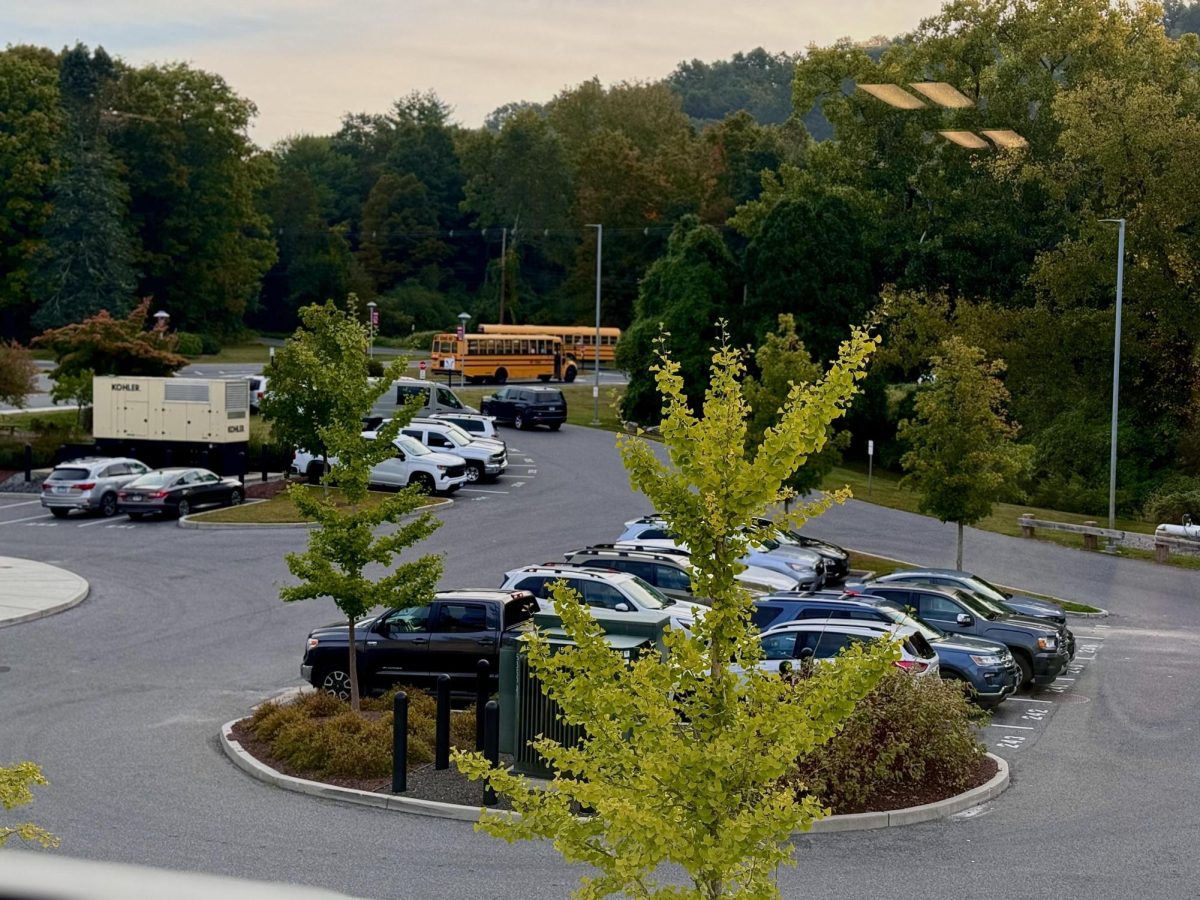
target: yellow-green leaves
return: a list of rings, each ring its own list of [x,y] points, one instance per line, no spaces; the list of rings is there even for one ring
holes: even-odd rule
[[[692,551],[694,593],[713,600],[690,634],[668,632],[666,657],[651,653],[629,662],[608,647],[598,623],[561,582],[554,590],[555,607],[576,646],[554,649],[542,637],[528,637],[528,663],[568,722],[583,726],[587,736],[575,747],[542,738],[534,745],[557,774],[548,790],[533,787],[508,771],[494,770],[477,754],[457,754],[459,768],[510,798],[519,821],[487,817],[479,827],[506,840],[549,838],[568,861],[587,863],[596,871],[581,882],[575,896],[657,898],[775,897],[774,874],[779,865],[791,862],[790,836],[824,813],[819,798],[798,796],[791,777],[798,759],[826,742],[897,657],[892,644],[854,649],[804,679],[786,680],[758,671],[761,648],[750,619],[751,599],[735,579],[749,543],[758,533],[752,521],[791,494],[785,482],[809,454],[821,451],[833,420],[842,415],[878,339],[856,328],[825,377],[793,387],[757,452],[745,455],[744,441],[750,410],[740,385],[745,369],[741,352],[724,343],[713,350],[710,381],[698,412],[689,404],[677,363],[663,352],[653,374],[663,402],[661,433],[669,461],[661,461],[646,440],[622,436],[618,443],[632,483],[666,518],[673,533]],[[815,515],[845,496],[840,492],[797,508],[794,519]],[[677,865],[691,882],[688,887],[659,881],[663,864]]]
[[[43,786],[48,784],[39,767],[31,762],[22,762],[10,767],[0,767],[0,804],[6,810],[33,803],[32,786]],[[49,832],[31,823],[23,823],[9,826],[0,824],[0,847],[4,846],[11,837],[15,836],[26,842],[35,842],[46,848],[59,846],[59,839]]]

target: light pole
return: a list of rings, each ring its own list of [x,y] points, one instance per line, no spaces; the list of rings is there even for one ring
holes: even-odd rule
[[[369,358],[373,357],[373,343],[377,328],[378,320],[377,304],[373,301],[370,301],[366,304],[369,312]]]
[[[1113,376],[1110,441],[1109,526],[1110,530],[1115,529],[1115,507],[1118,413],[1121,333],[1122,321],[1123,273],[1126,220],[1122,217],[1099,220],[1103,222],[1118,224],[1118,244]]]
[[[164,310],[160,310],[153,314],[156,321],[156,328],[161,332],[165,333],[169,323],[170,314]]]
[[[601,293],[602,242],[603,230],[603,224],[589,224],[585,226],[597,229],[595,297],[596,295],[594,350],[594,384],[593,388],[594,414],[591,425],[596,426],[600,425],[599,414],[599,386]]]
[[[463,347],[464,351],[461,357],[465,357],[466,353],[466,330],[467,324],[471,316],[464,311],[457,315],[460,323],[458,330],[458,336],[459,340],[463,341]],[[465,384],[465,360],[462,361],[462,375],[460,379],[460,386]],[[452,376],[448,372],[448,379]]]

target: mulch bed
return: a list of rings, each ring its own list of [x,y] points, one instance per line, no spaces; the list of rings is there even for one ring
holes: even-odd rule
[[[257,479],[252,480],[248,475],[244,485],[246,499],[270,499],[283,492],[292,483],[291,479],[286,478],[263,482]]]
[[[449,770],[437,770],[432,763],[412,769],[408,772],[407,789],[402,797],[429,800],[478,807],[482,805],[483,783],[469,781],[451,762]],[[298,770],[273,756],[268,745],[255,737],[246,726],[246,719],[234,724],[231,730],[234,739],[255,759],[286,775],[366,792],[391,794],[391,778],[360,778],[316,775],[310,772]],[[500,798],[497,809],[511,809],[506,798]],[[504,765],[511,765],[512,758],[502,754],[500,762]]]
[[[994,777],[998,769],[993,759],[982,755],[970,783],[963,789],[956,789],[936,782],[911,785],[902,790],[878,793],[869,804],[833,810],[835,814],[891,811],[935,802],[982,785]],[[436,770],[431,763],[409,771],[405,797],[438,801],[469,806],[481,806],[482,784],[466,779],[451,762],[450,769]],[[371,778],[328,777],[297,770],[272,756],[268,745],[254,737],[245,726],[243,719],[232,727],[233,736],[245,750],[261,762],[287,775],[333,785],[376,793],[391,793],[391,779]],[[498,809],[511,809],[506,798],[500,798]],[[511,765],[513,758],[502,755],[501,765]]]

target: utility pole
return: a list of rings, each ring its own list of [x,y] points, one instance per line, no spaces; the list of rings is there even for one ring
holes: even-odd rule
[[[498,321],[500,325],[504,323],[505,303],[505,292],[507,249],[507,227],[503,227],[502,232],[501,274],[500,278],[499,309]]]
[[[1101,221],[1118,224],[1118,243],[1113,374],[1110,439],[1109,527],[1110,531],[1115,529],[1115,496],[1117,472],[1117,440],[1121,332],[1122,324],[1123,272],[1126,222],[1124,218],[1102,219]]]
[[[594,414],[591,424],[596,427],[600,424],[599,415],[599,382],[600,360],[601,293],[602,247],[603,224],[590,224],[585,227],[597,228],[596,263],[595,303],[594,369],[594,384],[593,388]]]

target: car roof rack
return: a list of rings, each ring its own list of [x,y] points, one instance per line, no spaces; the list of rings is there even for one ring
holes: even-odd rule
[[[579,553],[608,553],[626,556],[650,557],[675,561],[690,559],[690,552],[681,549],[652,546],[639,544],[632,542],[619,542],[615,543],[607,543],[591,544],[586,547],[571,551],[568,555],[573,555]]]

